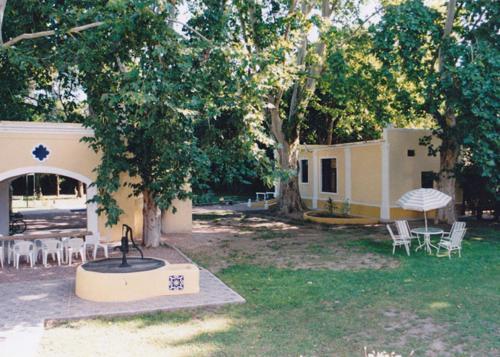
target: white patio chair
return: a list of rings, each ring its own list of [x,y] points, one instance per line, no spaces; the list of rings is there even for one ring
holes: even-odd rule
[[[26,257],[26,259],[30,264],[32,268],[34,264],[34,243],[27,241],[15,241],[12,249],[14,266],[19,270],[19,262],[21,257]]]
[[[92,256],[94,260],[96,259],[98,248],[102,248],[104,252],[104,256],[108,259],[108,244],[104,243],[101,242],[101,238],[99,234],[100,233],[96,233],[92,235],[87,235],[85,239],[85,252],[87,252],[87,249],[90,245],[93,249],[93,253]]]
[[[448,240],[449,240],[452,233],[456,230],[462,230],[466,228],[466,222],[456,221],[452,224],[452,226],[449,232],[444,232],[443,234],[443,238],[448,238]]]
[[[394,235],[390,225],[386,225],[387,228],[393,241],[393,255],[395,254],[395,250],[397,246],[404,246],[408,256],[410,256],[410,246],[411,242],[409,238],[401,236],[402,235]]]
[[[73,238],[68,240],[67,241],[67,245],[66,250],[68,258],[68,264],[71,265],[72,263],[72,258],[74,254],[78,255],[79,254],[82,261],[84,263],[86,259],[85,256],[85,243],[83,239],[81,238]]]
[[[438,244],[438,249],[437,254],[438,256],[441,247],[447,250],[449,259],[451,259],[451,251],[458,251],[459,257],[461,257],[461,245],[467,229],[456,229],[451,232],[451,237],[443,237]]]
[[[404,220],[396,220],[395,223],[398,233],[399,236],[406,238],[410,240],[410,246],[411,244],[411,240],[416,239],[418,240],[420,246],[420,244],[421,244],[419,236],[416,234],[412,234],[411,231],[408,221]]]
[[[43,242],[42,244],[43,239],[36,239],[32,242],[34,243],[34,247],[35,253],[34,251],[35,257],[35,262],[37,262],[40,256],[41,257],[43,262],[42,246]]]
[[[15,243],[15,241],[9,241],[5,243],[4,249],[6,250],[7,258],[7,262],[9,266],[11,263],[14,265],[14,254],[13,247]]]
[[[58,265],[60,266],[61,264],[62,248],[62,242],[56,239],[45,239],[41,241],[42,243],[42,261],[44,266],[48,267],[47,260],[49,254],[51,255],[53,260],[57,260],[54,258],[57,258]]]

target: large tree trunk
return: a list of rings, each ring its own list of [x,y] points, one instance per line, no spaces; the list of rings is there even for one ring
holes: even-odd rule
[[[156,204],[152,195],[147,189],[143,193],[143,245],[147,247],[157,247],[160,245],[161,229],[161,212]]]
[[[290,174],[286,181],[281,183],[281,190],[279,200],[279,206],[281,213],[288,214],[286,215],[303,212],[304,207],[300,194],[299,187],[298,174],[297,176],[298,168],[299,143],[298,138],[293,144],[284,143],[278,150],[281,168]]]
[[[58,175],[56,175],[56,196],[59,197],[60,195],[60,176]]]
[[[455,190],[456,186],[456,180],[454,172],[459,156],[459,144],[452,138],[448,137],[444,137],[441,145],[440,156],[440,170],[438,182],[438,190],[452,197],[451,202],[445,207],[438,211],[438,220],[451,224],[456,221],[455,200],[456,194]]]
[[[84,195],[84,184],[78,180],[76,190],[76,194],[77,198],[82,198]]]
[[[451,224],[456,220],[455,203],[456,194],[455,190],[456,180],[454,172],[459,157],[460,147],[452,132],[450,133],[456,125],[456,118],[453,108],[449,106],[448,100],[446,102],[446,110],[444,116],[444,121],[440,122],[443,132],[442,142],[440,150],[440,169],[438,185],[438,189],[442,192],[448,194],[452,199],[450,203],[445,207],[439,210],[437,217],[439,221],[444,221]],[[449,38],[453,28],[453,24],[456,12],[456,0],[449,0],[447,7],[447,12],[445,25],[442,38],[442,43],[439,50],[438,59],[438,72],[441,77],[441,81],[447,80],[450,75],[445,67],[445,60],[444,45]]]
[[[280,169],[284,171],[286,176],[286,180],[281,180],[280,185],[280,193],[278,201],[280,212],[287,215],[292,214],[298,214],[302,212],[304,208],[300,195],[297,171],[298,167],[299,141],[297,134],[290,144],[283,131],[283,121],[280,115],[280,110],[279,106],[280,100],[271,96],[270,101],[274,106],[269,110],[271,118],[271,130],[278,144],[277,152]]]

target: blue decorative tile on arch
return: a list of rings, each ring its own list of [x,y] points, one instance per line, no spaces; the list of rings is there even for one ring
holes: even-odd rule
[[[47,148],[47,147],[41,144],[37,145],[32,152],[33,157],[38,160],[42,162],[43,161],[49,156],[50,152]]]
[[[184,288],[184,275],[170,275],[169,278],[169,290],[173,291],[178,290],[183,290]]]

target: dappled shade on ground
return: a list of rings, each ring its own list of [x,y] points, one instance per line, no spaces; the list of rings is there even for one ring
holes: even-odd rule
[[[464,355],[487,356],[500,355],[500,313],[498,308],[500,261],[498,253],[500,234],[497,226],[474,226],[469,229],[464,245],[463,257],[451,259],[429,256],[420,251],[408,257],[402,249],[392,256],[391,242],[383,227],[326,227],[279,222],[258,217],[213,217],[209,220],[197,221],[192,240],[180,241],[182,237],[174,238],[197,261],[206,267],[219,269],[218,276],[247,299],[247,304],[216,309],[153,314],[124,319],[84,321],[65,325],[46,331],[41,356],[53,355],[54,351],[76,351],[71,354],[112,356],[126,348],[128,356],[142,355],[147,352],[180,356],[363,356],[363,348],[398,352],[405,356],[415,349],[415,356],[451,356]],[[348,263],[341,262],[349,254],[357,258]],[[320,256],[313,265],[307,266],[311,256]],[[374,260],[384,265],[371,265]],[[318,263],[324,258],[325,262],[321,267]]]

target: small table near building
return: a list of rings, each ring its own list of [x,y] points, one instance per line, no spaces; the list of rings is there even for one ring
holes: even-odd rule
[[[443,229],[431,227],[421,227],[413,229],[412,228],[411,232],[417,235],[423,235],[424,239],[424,242],[418,246],[415,250],[416,251],[421,248],[425,248],[429,254],[433,254],[432,253],[431,247],[437,249],[437,246],[433,245],[430,239],[432,234],[433,235],[441,235],[444,233]]]

